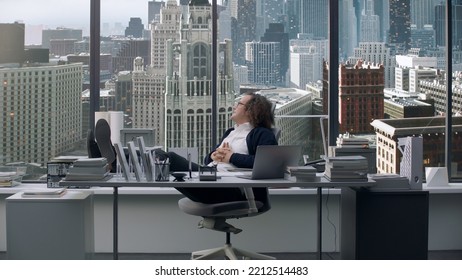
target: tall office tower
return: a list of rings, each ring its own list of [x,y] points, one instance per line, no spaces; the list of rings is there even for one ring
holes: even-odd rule
[[[282,86],[281,70],[280,53],[280,42],[246,42],[246,64],[249,70],[249,82],[257,85],[276,86]]]
[[[360,28],[360,42],[380,42],[380,28],[379,23],[380,25],[379,17],[374,14],[374,5],[373,0],[366,0],[365,14],[361,15]]]
[[[212,142],[218,142],[221,135],[217,135],[217,139],[212,139],[211,129],[212,105],[212,74],[211,70],[212,56],[212,35],[211,6],[207,0],[191,0],[189,7],[189,14],[187,19],[180,29],[180,39],[176,42],[169,40],[167,44],[167,73],[165,93],[165,115],[166,147],[198,147],[201,159],[212,149]],[[235,98],[233,82],[232,42],[228,40],[219,44],[219,55],[223,57],[223,62],[218,66],[219,72],[217,83],[217,132],[225,131],[231,124],[229,119],[231,114]],[[178,64],[173,63],[178,60]]]
[[[397,51],[405,53],[410,47],[411,29],[410,4],[410,0],[389,0],[389,10],[390,18],[389,35],[388,42],[396,46]]]
[[[257,24],[256,37],[258,38],[262,36],[267,28],[268,28],[270,23],[279,23],[284,11],[284,1],[276,0],[257,0],[256,4]]]
[[[153,23],[151,27],[151,58],[150,65],[145,69],[145,64],[150,62],[137,58],[134,63],[134,69],[132,77],[133,81],[133,96],[132,100],[133,128],[154,128],[156,132],[154,142],[159,145],[165,145],[165,87],[167,63],[171,64],[178,65],[178,61],[167,61],[167,43],[169,40],[178,41],[180,37],[180,32],[179,34],[182,13],[182,9],[175,0],[169,0],[160,12],[160,22]]]
[[[379,64],[383,65],[385,74],[385,87],[394,87],[395,83],[394,76],[394,71],[396,63],[395,58],[391,53],[390,47],[389,49],[384,42],[361,42],[358,48],[355,48],[355,52],[354,57],[349,58],[350,63],[354,63],[360,59],[366,63]]]
[[[411,23],[416,26],[416,29],[423,29],[425,25],[433,25],[435,19],[434,14],[435,16],[435,7],[434,0],[410,0],[411,16]]]
[[[358,25],[354,4],[356,0],[344,0],[340,2],[339,11],[339,44],[340,52],[339,56],[343,61],[347,56],[352,56],[354,52],[354,48],[357,47],[359,30],[358,32],[359,23]]]
[[[0,41],[0,64],[5,63],[15,63],[22,64],[25,60],[24,44],[25,36],[25,25],[20,23],[6,24],[0,23],[0,38],[3,38]]]
[[[342,64],[339,68],[339,132],[343,133],[347,132],[351,133],[360,134],[369,133],[374,131],[373,127],[369,124],[376,119],[383,119],[384,115],[384,69],[383,65],[371,64],[365,64],[360,60],[354,65],[348,65]]]
[[[313,34],[314,38],[319,38],[328,39],[328,5],[329,1],[321,0],[311,0],[309,1],[301,1],[300,11],[301,29],[301,33],[309,34]]]
[[[297,38],[297,34],[300,33],[300,0],[287,0],[285,3],[284,10],[284,14],[285,14],[287,18],[286,23],[286,29],[289,34],[289,39],[293,39]]]
[[[375,2],[374,9],[374,14],[378,15],[380,20],[380,36],[381,40],[379,41],[387,42],[388,40],[388,30],[390,26],[390,19],[389,4],[390,0],[378,0]]]
[[[280,61],[280,72],[282,84],[285,84],[286,80],[286,76],[289,65],[289,52],[290,54],[289,45],[289,40],[288,33],[284,32],[284,24],[280,23],[270,23],[268,28],[264,34],[261,38],[261,42],[280,42],[279,48],[280,54],[279,53]]]
[[[433,25],[424,25],[422,29],[418,29],[413,26],[411,26],[411,48],[418,48],[422,50],[423,51],[431,50],[435,48],[436,46],[436,33],[433,27]]]
[[[245,65],[245,42],[251,42],[257,40],[256,33],[256,0],[238,0],[237,11],[237,17],[233,17],[232,13],[232,31],[233,53],[233,62],[240,65]]]
[[[148,25],[152,24],[152,22],[159,22],[160,20],[160,11],[164,6],[165,8],[165,3],[166,2],[162,1],[153,0],[148,2]]]
[[[142,57],[147,64],[150,59],[150,46],[151,42],[147,39],[145,39],[121,38],[123,39],[114,39],[114,41],[120,43],[120,48],[117,54],[113,56],[113,68],[114,72],[124,71],[128,71],[133,70],[133,60],[138,57]]]
[[[59,27],[61,28],[43,30],[42,33],[42,47],[45,48],[50,48],[50,40],[55,39],[76,39],[77,41],[81,41],[82,39],[82,30],[78,29],[63,28]]]
[[[462,40],[462,1],[452,1],[453,6],[452,8],[453,16],[452,14],[453,19],[452,24],[452,34],[453,46],[457,46],[457,47],[461,48],[460,44],[460,40]],[[435,8],[435,20],[436,42],[437,46],[446,46],[445,40],[446,36],[445,35],[445,26],[446,22],[445,9],[445,4],[440,2]]]
[[[143,26],[141,18],[136,18],[132,17],[130,19],[128,27],[125,30],[125,37],[142,38],[143,36],[144,24]]]
[[[2,133],[0,133],[0,163],[25,162],[45,164],[52,158],[74,149],[77,142],[81,140],[81,121],[82,64],[67,64],[65,65],[46,65],[34,67],[0,68],[0,75],[3,85],[0,89],[0,96],[2,96],[0,120],[2,127]]]
[[[305,89],[308,84],[322,79],[322,59],[320,53],[316,52],[315,46],[308,47],[292,46],[290,56],[290,87],[294,87],[300,89]]]
[[[231,13],[229,6],[219,6],[218,11],[219,14],[218,19],[218,40],[221,41],[232,38],[232,34],[231,27],[232,26]]]

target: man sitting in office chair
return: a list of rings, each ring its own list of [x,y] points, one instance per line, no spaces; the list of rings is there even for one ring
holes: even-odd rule
[[[224,134],[221,142],[218,147],[207,156],[204,161],[205,164],[216,164],[218,171],[223,170],[227,167],[252,168],[254,162],[257,146],[262,145],[278,145],[277,141],[273,132],[271,129],[274,123],[274,114],[272,110],[272,103],[265,97],[261,95],[253,93],[246,93],[234,106],[233,112],[230,118],[235,122],[235,126],[227,130]],[[187,197],[194,201],[208,204],[241,200],[248,200],[239,188],[184,188],[178,187],[177,190]],[[188,170],[188,164],[187,160],[173,153],[165,153],[164,156],[168,156],[170,160],[170,171],[183,171]],[[196,164],[192,169],[197,171],[198,168]],[[258,192],[254,195],[258,200]]]

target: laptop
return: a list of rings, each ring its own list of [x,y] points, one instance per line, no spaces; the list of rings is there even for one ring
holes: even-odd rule
[[[253,168],[250,174],[237,175],[236,177],[254,180],[265,179],[271,179],[284,178],[284,174],[287,166],[298,165],[301,153],[301,147],[294,145],[262,145],[257,147]]]

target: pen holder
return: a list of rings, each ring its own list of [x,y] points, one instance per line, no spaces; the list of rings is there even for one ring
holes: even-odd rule
[[[154,175],[155,181],[169,181],[170,174],[169,171],[169,163],[155,163],[154,168]]]
[[[215,166],[199,166],[199,180],[202,181],[216,181],[217,179],[217,170]]]

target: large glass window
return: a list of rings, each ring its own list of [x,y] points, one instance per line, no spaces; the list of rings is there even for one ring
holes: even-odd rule
[[[196,145],[204,155],[229,125],[232,105],[242,92],[255,91],[267,96],[275,105],[276,124],[282,131],[279,143],[302,145],[305,158],[314,159],[350,148],[340,140],[336,147],[325,147],[329,139],[336,139],[339,135],[329,134],[333,123],[341,137],[367,138],[368,148],[360,151],[374,155],[376,172],[388,173],[399,172],[401,157],[398,138],[422,137],[424,167],[449,165],[452,178],[462,175],[461,129],[460,118],[462,99],[459,93],[460,86],[462,1],[407,0],[332,0],[267,0],[123,1],[101,0],[100,13],[99,70],[90,68],[90,22],[90,1],[58,1],[6,0],[1,3],[0,28],[0,75],[1,109],[0,165],[26,163],[32,179],[37,179],[46,172],[46,162],[61,155],[86,155],[85,139],[92,113],[90,77],[98,70],[99,106],[96,111],[119,112],[123,114],[107,113],[125,128],[155,129],[155,143],[166,147]],[[213,4],[217,4],[217,30],[213,29]],[[217,128],[217,139],[211,139],[210,132],[214,120]],[[447,2],[452,4],[451,20],[446,19]],[[329,26],[329,16],[338,18],[338,26]],[[445,34],[448,21],[452,29],[450,41]],[[448,121],[452,125],[450,141],[446,139]],[[338,37],[338,45],[329,40],[329,33]],[[216,52],[216,70],[212,69],[214,48]],[[332,73],[338,73],[338,81],[331,81]],[[338,112],[329,112],[329,108],[338,108]],[[331,100],[338,106],[329,107]],[[338,65],[329,63],[334,58]],[[212,104],[214,93],[217,100]]]

